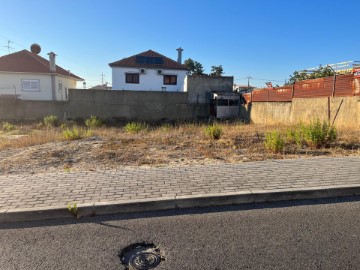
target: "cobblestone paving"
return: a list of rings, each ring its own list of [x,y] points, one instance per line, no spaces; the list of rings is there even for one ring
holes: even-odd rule
[[[153,168],[130,168],[114,171],[88,172],[69,172],[27,175],[6,175],[0,176],[0,211],[8,209],[56,206],[63,206],[71,202],[81,203],[110,202],[124,200],[169,197],[175,197],[189,195],[202,195],[220,193],[228,193],[240,191],[255,192],[262,190],[300,189],[305,188],[327,187],[353,185],[360,185],[360,157],[344,157],[342,158],[322,158],[266,161],[235,164],[223,164],[173,167]]]

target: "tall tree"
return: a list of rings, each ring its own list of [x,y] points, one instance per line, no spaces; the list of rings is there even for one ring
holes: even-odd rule
[[[224,72],[223,73],[223,69],[222,65],[218,65],[220,66],[213,66],[211,67],[211,71],[210,76],[218,76],[218,77],[222,76]]]
[[[204,69],[201,63],[198,62],[193,60],[194,59],[188,58],[190,59],[185,60],[184,64],[189,70],[190,74],[195,75],[204,75]]]

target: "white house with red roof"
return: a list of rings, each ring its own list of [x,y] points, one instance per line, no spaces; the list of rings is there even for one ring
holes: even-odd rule
[[[109,64],[112,69],[112,90],[123,90],[146,91],[171,91],[184,92],[184,81],[187,74],[188,70],[181,62],[181,57],[182,49],[178,47],[178,61],[175,61],[154,51],[150,50],[137,54]]]
[[[62,68],[55,63],[55,53],[49,53],[49,60],[43,58],[36,53],[25,50],[20,51],[0,57],[0,99],[11,98],[26,100],[51,100],[62,101],[68,99],[68,88],[76,88],[76,83],[84,80],[69,71]]]

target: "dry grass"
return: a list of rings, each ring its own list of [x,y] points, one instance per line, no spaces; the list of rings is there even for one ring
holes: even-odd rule
[[[204,132],[206,125],[200,124],[187,124],[152,126],[137,133],[126,133],[123,127],[102,127],[92,128],[92,137],[73,141],[65,141],[60,127],[42,128],[35,124],[31,125],[17,125],[16,130],[11,133],[0,132],[0,158],[6,156],[8,164],[29,162],[29,156],[34,168],[43,164],[48,164],[48,166],[76,169],[116,168],[120,166],[136,166],[143,165],[152,166],[182,164],[201,164],[215,162],[237,162],[263,160],[271,158],[296,158],[303,157],[360,155],[360,130],[356,128],[346,128],[338,129],[338,140],[334,143],[321,149],[303,148],[299,149],[289,144],[285,144],[285,150],[280,153],[270,153],[264,148],[265,133],[274,130],[285,133],[289,126],[281,126],[246,125],[239,123],[221,124],[223,133],[220,139],[216,140],[209,138]],[[18,155],[14,161],[9,153],[12,149],[18,149]],[[0,162],[0,169],[6,165]],[[19,149],[27,153],[22,155]]]

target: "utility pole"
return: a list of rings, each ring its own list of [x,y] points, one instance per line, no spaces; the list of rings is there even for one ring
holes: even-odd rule
[[[252,80],[252,77],[251,76],[248,76],[244,78],[248,80],[248,89],[250,89],[250,82],[249,84],[251,78]]]
[[[102,79],[102,85],[104,85],[104,76],[106,76],[102,73],[101,75]]]
[[[10,55],[10,49],[15,49],[9,45],[11,44],[9,43],[15,43],[9,40],[8,41],[8,45],[6,46],[2,46],[8,48],[8,52]]]

